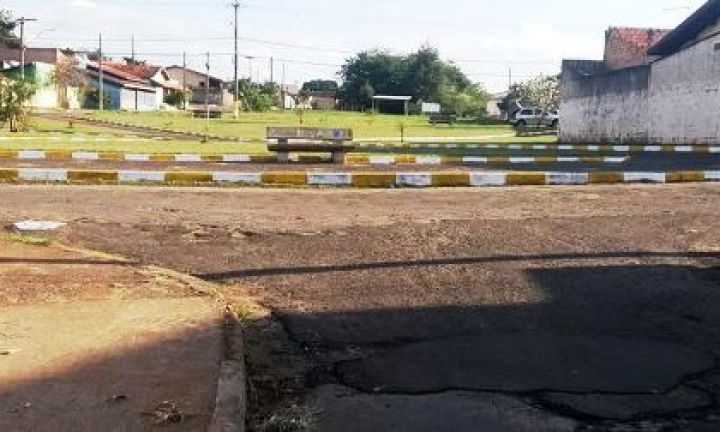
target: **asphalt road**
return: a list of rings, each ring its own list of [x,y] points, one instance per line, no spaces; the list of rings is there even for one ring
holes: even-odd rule
[[[69,223],[66,239],[70,242],[187,272],[222,285],[227,292],[248,294],[273,311],[271,322],[249,324],[248,357],[257,415],[297,402],[313,414],[319,431],[641,431],[681,431],[720,430],[720,269],[720,186],[712,184],[687,185],[376,191],[330,190],[235,190],[111,187],[0,186],[0,221],[7,223],[22,218],[58,219]]]

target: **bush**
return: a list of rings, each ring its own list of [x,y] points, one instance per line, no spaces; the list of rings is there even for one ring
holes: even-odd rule
[[[191,96],[189,92],[180,90],[171,90],[169,94],[164,98],[164,103],[181,109],[185,107],[186,102],[190,100]]]

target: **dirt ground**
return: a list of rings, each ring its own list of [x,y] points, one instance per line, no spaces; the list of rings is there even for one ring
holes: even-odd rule
[[[227,295],[251,296],[272,312],[271,319],[248,320],[248,355],[253,424],[268,421],[272,414],[299,417],[321,431],[565,431],[720,431],[720,298],[718,262],[720,255],[720,187],[712,184],[660,186],[622,186],[381,191],[94,187],[0,186],[0,222],[26,218],[48,218],[67,222],[66,242],[189,273],[218,284]]]
[[[175,431],[202,431],[210,421],[214,408],[219,366],[224,348],[222,307],[183,278],[163,270],[137,266],[114,257],[63,247],[57,243],[47,246],[34,246],[1,234],[0,243],[0,431],[141,431],[161,427]]]

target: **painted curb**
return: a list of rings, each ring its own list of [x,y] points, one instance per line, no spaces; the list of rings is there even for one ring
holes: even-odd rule
[[[265,186],[296,186],[379,188],[477,187],[518,186],[587,185],[596,184],[629,184],[644,183],[653,184],[707,182],[720,182],[720,171],[686,171],[652,172],[617,171],[573,172],[494,172],[490,171],[448,172],[339,172],[281,171],[249,173],[225,171],[166,171],[52,169],[38,168],[0,168],[0,183],[86,184],[169,185]]]
[[[215,408],[210,424],[207,430],[209,432],[244,432],[245,428],[247,408],[247,371],[244,356],[244,338],[241,324],[231,311],[226,312],[224,335],[225,351],[224,359],[221,363],[217,386]]]
[[[500,150],[531,151],[546,151],[592,153],[693,153],[699,154],[720,153],[720,145],[699,144],[687,145],[664,144],[644,145],[632,144],[618,145],[604,144],[600,145],[584,144],[521,144],[505,143],[501,144],[483,143],[414,143],[355,143],[356,150],[369,151],[380,149],[401,149],[407,147],[413,149],[442,149],[446,150],[469,149]]]
[[[116,161],[139,162],[212,163],[279,163],[278,157],[274,155],[230,154],[163,153],[140,153],[111,151],[63,150],[52,151],[38,150],[0,150],[0,159],[28,161]],[[517,157],[511,156],[449,156],[427,155],[357,155],[353,154],[346,157],[345,163],[350,165],[511,165],[549,164],[560,163],[607,164],[620,164],[629,160],[629,156],[566,157],[558,156]],[[307,155],[292,155],[290,161],[309,164],[330,162],[330,157]]]

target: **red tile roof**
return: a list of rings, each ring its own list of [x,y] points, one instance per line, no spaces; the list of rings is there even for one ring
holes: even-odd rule
[[[607,67],[611,69],[618,69],[646,64],[648,63],[648,49],[665,37],[672,30],[647,28],[610,27],[606,33],[605,62]]]
[[[161,68],[156,66],[152,66],[144,64],[129,64],[117,62],[108,62],[103,65],[107,65],[117,70],[121,71],[138,78],[145,80],[152,78]]]

